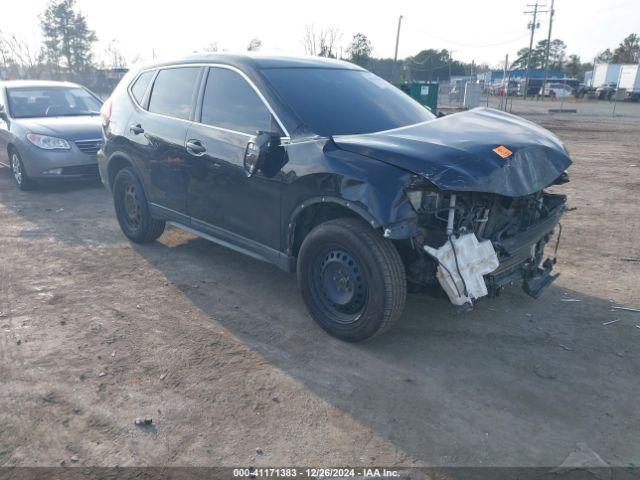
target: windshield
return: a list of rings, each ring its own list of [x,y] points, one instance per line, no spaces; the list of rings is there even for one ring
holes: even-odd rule
[[[277,68],[275,69],[263,69],[263,73],[278,94],[304,123],[305,130],[323,136],[370,133],[411,125],[436,118],[427,109],[412,99],[406,94],[386,81],[367,71],[339,69],[313,68]]]
[[[101,102],[85,89],[77,87],[18,87],[7,89],[7,95],[9,112],[13,118],[22,118],[88,115],[98,115],[101,107]]]

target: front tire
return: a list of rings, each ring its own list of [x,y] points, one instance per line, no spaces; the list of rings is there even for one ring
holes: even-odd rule
[[[401,316],[406,300],[406,276],[403,263],[394,245],[360,219],[352,218],[343,218],[325,222],[314,228],[307,236],[301,246],[297,262],[298,282],[306,305],[312,316],[321,327],[330,334],[345,341],[356,342],[378,335],[388,330]]]
[[[147,200],[141,183],[133,170],[128,167],[119,171],[114,181],[113,188],[113,195],[117,219],[124,234],[132,241],[138,243],[148,243],[154,241],[161,236],[165,228],[165,222],[155,219],[151,216]]]
[[[12,148],[10,152],[10,166],[13,177],[17,187],[23,191],[27,191],[35,189],[37,185],[28,175],[24,166],[24,164],[18,152]]]

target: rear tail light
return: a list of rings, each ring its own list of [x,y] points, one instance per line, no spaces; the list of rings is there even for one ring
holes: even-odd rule
[[[100,114],[102,122],[105,126],[109,123],[112,112],[112,100],[108,99],[103,105],[100,111]]]

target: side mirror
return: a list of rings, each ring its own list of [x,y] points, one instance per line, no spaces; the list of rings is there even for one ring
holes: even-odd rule
[[[280,136],[276,134],[267,132],[259,132],[254,140],[248,142],[245,152],[244,159],[244,166],[245,174],[250,177],[259,170],[265,167],[271,158],[277,155],[280,145]]]
[[[4,107],[0,106],[0,119],[7,123],[9,122],[8,116],[5,110],[4,111]]]

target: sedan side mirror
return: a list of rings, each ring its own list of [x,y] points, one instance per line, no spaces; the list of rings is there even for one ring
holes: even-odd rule
[[[0,106],[0,119],[7,123],[9,122],[8,116],[6,112],[3,107]]]
[[[247,177],[251,177],[254,173],[263,168],[276,156],[279,156],[280,146],[280,136],[276,134],[267,132],[259,132],[254,140],[248,142],[245,152],[244,161],[244,169]]]

